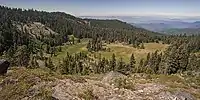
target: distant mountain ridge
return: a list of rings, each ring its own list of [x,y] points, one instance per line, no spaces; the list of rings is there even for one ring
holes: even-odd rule
[[[199,34],[200,22],[200,21],[193,22],[193,23],[178,21],[165,21],[161,22],[161,20],[159,24],[159,22],[150,23],[146,23],[132,24],[133,25],[152,31],[159,32],[167,34],[180,34],[184,33],[189,34]]]
[[[190,22],[200,21],[200,17],[199,16],[193,17],[175,17],[159,16],[79,16],[80,18],[97,19],[115,19],[123,21],[129,23],[154,23],[156,21],[160,23],[162,21],[172,21],[183,22],[187,22],[192,23]]]
[[[133,24],[131,25],[135,25],[139,27],[147,29],[152,31],[159,32],[160,32],[167,29],[176,28],[188,28],[192,26],[191,23],[178,21],[160,21],[156,20],[158,21],[151,21],[147,23],[139,23]]]
[[[81,16],[81,18],[87,18],[91,19],[106,20],[104,19],[111,20],[119,20],[124,21],[128,23],[129,23],[135,27],[147,29],[147,30],[161,33],[168,34],[180,34],[184,33],[189,34],[197,34],[199,33],[200,23],[200,17],[182,18],[170,18],[158,16],[154,17],[156,16]],[[191,31],[188,31],[189,30]],[[177,33],[174,33],[175,32]]]

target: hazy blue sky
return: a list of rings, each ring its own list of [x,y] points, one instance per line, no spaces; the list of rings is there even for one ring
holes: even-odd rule
[[[148,15],[155,15],[176,16],[200,16],[200,0],[0,0],[0,5],[5,5],[10,7],[31,8],[39,10],[52,11],[60,11],[72,14],[78,16],[126,16],[143,15],[147,16]]]

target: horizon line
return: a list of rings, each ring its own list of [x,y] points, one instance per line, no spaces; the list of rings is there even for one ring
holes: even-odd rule
[[[171,13],[155,12],[145,12],[141,13],[137,12],[129,12],[122,14],[124,13],[119,14],[121,13],[95,13],[94,14],[88,13],[82,13],[76,14],[72,12],[69,12],[65,10],[57,10],[55,9],[51,10],[47,10],[39,8],[40,9],[34,8],[19,7],[15,7],[3,4],[0,4],[0,6],[2,6],[7,7],[12,9],[15,8],[19,8],[23,10],[29,10],[31,9],[39,11],[52,12],[61,12],[72,15],[72,16],[79,17],[93,17],[91,16],[98,17],[135,17],[133,16],[138,17],[168,17],[166,18],[170,17],[179,18],[196,17],[200,17],[200,13]]]

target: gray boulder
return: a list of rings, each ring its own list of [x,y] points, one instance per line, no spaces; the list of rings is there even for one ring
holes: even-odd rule
[[[10,65],[10,64],[7,60],[1,59],[0,60],[0,75],[3,75],[7,73],[7,70]]]
[[[102,82],[105,83],[110,83],[108,84],[114,83],[116,79],[123,78],[128,78],[126,76],[118,72],[112,71],[108,73],[103,77]]]
[[[175,94],[177,98],[177,100],[195,100],[193,96],[189,93],[180,91],[176,91]]]

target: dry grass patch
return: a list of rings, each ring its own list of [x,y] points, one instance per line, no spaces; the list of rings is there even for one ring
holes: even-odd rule
[[[51,97],[51,86],[52,88],[53,84],[48,84],[50,81],[50,83],[54,81],[55,81],[56,77],[54,77],[53,72],[51,75],[49,72],[45,71],[42,69],[34,69],[18,68],[14,68],[16,69],[11,69],[12,71],[7,74],[2,80],[0,84],[1,89],[0,96],[2,98],[4,98],[4,100],[18,100],[22,99],[26,97],[33,96],[30,98],[35,99],[41,98],[39,99],[50,99]],[[44,81],[44,84],[40,84],[43,83]]]
[[[116,44],[107,44],[107,46],[105,47],[110,48],[111,51],[110,52],[106,51],[100,51],[94,54],[96,54],[96,55],[100,54],[104,57],[108,58],[109,59],[111,58],[113,53],[115,54],[117,59],[119,59],[121,56],[125,62],[129,62],[130,57],[133,52],[135,56],[137,62],[139,63],[139,61],[143,58],[145,59],[148,53],[152,53],[156,51],[157,50],[161,52],[163,52],[168,46],[169,45],[158,43],[146,43],[144,44],[145,48],[146,49],[141,49],[135,48],[130,45],[123,45],[120,43]]]

